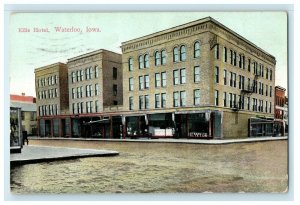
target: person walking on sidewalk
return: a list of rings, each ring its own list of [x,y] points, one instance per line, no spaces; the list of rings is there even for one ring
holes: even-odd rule
[[[23,133],[23,145],[25,145],[25,140],[28,146],[29,142],[27,135],[27,131],[23,131],[22,135]]]

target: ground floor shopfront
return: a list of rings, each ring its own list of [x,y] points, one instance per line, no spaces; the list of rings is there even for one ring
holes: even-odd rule
[[[38,119],[38,127],[39,136],[44,137],[58,137],[103,138],[176,138],[211,139],[234,138],[241,138],[267,136],[275,136],[274,125],[274,120],[263,117],[258,117],[248,113],[241,113],[223,110],[188,110],[184,111],[179,111],[155,113],[122,113],[104,114],[60,116],[44,117]]]

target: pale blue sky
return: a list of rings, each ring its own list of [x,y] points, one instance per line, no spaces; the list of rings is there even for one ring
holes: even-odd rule
[[[74,57],[81,54],[102,48],[121,53],[120,46],[122,42],[153,33],[165,29],[209,16],[210,16],[234,31],[252,42],[275,57],[277,61],[276,70],[276,83],[274,84],[287,88],[287,18],[286,13],[282,12],[168,12],[130,13],[132,12],[116,13],[111,13],[15,13],[10,16],[9,30],[10,66],[10,94],[19,94],[24,91],[28,95],[35,96],[34,71],[35,68],[58,62],[66,62],[68,58]],[[57,33],[53,30],[55,26],[78,27],[84,30],[86,26],[93,27],[100,27],[101,33]],[[38,27],[49,28],[50,33],[26,33],[18,32],[18,29],[23,27],[31,28]]]

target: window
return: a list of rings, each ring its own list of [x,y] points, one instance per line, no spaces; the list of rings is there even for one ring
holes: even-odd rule
[[[133,77],[129,78],[129,91],[133,91],[133,78],[131,78]]]
[[[143,90],[144,88],[144,77],[143,76],[139,76],[139,90]]]
[[[179,92],[173,92],[173,107],[178,107],[179,105]]]
[[[90,79],[89,76],[89,68],[86,68],[85,70],[86,80]]]
[[[54,77],[54,84],[57,84],[58,80],[58,78],[56,74]]]
[[[159,73],[155,73],[155,87],[160,87],[161,85],[161,74]]]
[[[219,45],[217,45],[219,44],[215,45],[214,49],[214,53],[215,59],[219,59]]]
[[[76,79],[75,72],[73,72],[71,73],[72,79],[72,83],[74,83]]]
[[[86,113],[91,113],[91,106],[90,102],[86,102]]]
[[[162,72],[161,74],[162,82],[162,87],[166,87],[166,79],[167,81],[166,76],[166,72]]]
[[[149,68],[149,55],[147,54],[145,54],[144,59],[144,66],[145,68]]]
[[[251,72],[251,60],[252,59],[248,58],[248,71]]]
[[[201,53],[200,47],[200,43],[199,42],[195,42],[194,47],[194,58],[196,58],[200,57],[200,51]]]
[[[140,110],[144,108],[144,96],[139,96],[139,108]]]
[[[186,83],[186,70],[184,69],[180,69],[180,83],[182,84]]]
[[[269,71],[268,67],[267,69],[266,67],[266,79],[268,79]]]
[[[75,103],[72,103],[72,113],[75,114],[76,110]]]
[[[129,110],[133,110],[133,97],[131,97],[133,96],[129,97]]]
[[[133,58],[129,58],[128,61],[128,70],[131,71],[133,70]]]
[[[142,54],[140,57],[139,55],[139,69],[145,68],[144,67],[143,58]]]
[[[219,104],[219,96],[218,98],[219,93],[218,90],[215,90],[215,106],[218,106]]]
[[[226,107],[227,107],[227,94],[225,91],[223,94],[223,106]]]
[[[155,108],[160,108],[160,94],[155,94]]]
[[[270,70],[270,79],[272,82],[272,70]]]
[[[147,89],[149,88],[149,75],[145,75],[144,78],[145,85],[144,88]]]
[[[265,95],[268,96],[268,85],[266,85],[266,90]]]
[[[165,108],[166,106],[166,93],[162,93],[161,96],[161,108]]]
[[[174,85],[178,85],[179,83],[179,71],[178,70],[174,70],[173,73],[173,83]]]
[[[264,95],[264,84],[262,82],[261,95]]]
[[[80,80],[80,70],[77,70],[76,73],[77,77],[76,75],[77,79],[76,79],[78,83]]]
[[[272,111],[272,102],[269,102],[269,113],[273,112]]]
[[[98,78],[99,74],[99,68],[96,64],[95,69],[95,78]]]
[[[237,55],[235,50],[233,53],[233,65],[236,66],[237,64]]]
[[[98,96],[99,94],[99,85],[97,84],[95,84],[95,96]]]
[[[224,85],[227,85],[227,70],[224,69]]]
[[[92,79],[93,73],[92,67],[90,67],[89,70],[89,79]]]
[[[236,73],[233,73],[233,87],[236,87]]]
[[[157,51],[155,53],[155,66],[159,66],[161,62],[160,53],[161,52]]]
[[[237,108],[237,101],[236,94],[233,94],[233,107],[236,108]]]
[[[80,87],[77,87],[77,98],[80,98]]]
[[[58,97],[58,92],[57,88],[54,89],[55,93],[55,97]]]
[[[186,49],[184,45],[183,44],[180,48],[180,61],[185,61],[186,59]]]
[[[80,81],[83,81],[84,79],[84,70],[80,70]]]
[[[199,66],[195,66],[194,69],[194,82],[200,82],[200,67]]]
[[[200,90],[199,89],[195,89],[194,92],[194,105],[200,105]]]
[[[145,95],[145,109],[149,109],[149,96],[147,95]]]
[[[80,96],[82,99],[83,95],[83,87],[81,85],[80,90]]]
[[[268,102],[266,100],[265,105],[265,111],[267,114],[268,110]]]
[[[86,85],[86,97],[89,97],[90,95],[90,89],[89,85]]]
[[[117,85],[115,84],[113,84],[113,95],[116,96],[117,94],[118,88],[117,90]]]
[[[270,97],[272,97],[272,86],[270,86]]]
[[[226,64],[227,60],[227,49],[228,48],[224,47],[223,52],[223,60]]]
[[[250,110],[250,106],[251,100],[250,102],[250,97],[247,97],[247,109]]]
[[[230,48],[230,63],[232,66],[233,62],[233,52]]]
[[[113,67],[113,79],[116,80],[117,78],[117,68],[115,67]]]
[[[264,67],[265,66],[261,65],[261,76],[264,77]]]
[[[162,50],[161,53],[161,64],[164,65],[166,64],[166,56],[167,58],[166,54],[167,55],[165,50]]]
[[[186,106],[186,91],[180,91],[180,106]]]
[[[234,73],[230,72],[230,85],[232,88],[233,84],[233,74]]]
[[[215,68],[215,83],[219,83],[219,68],[217,65]]]
[[[99,111],[99,103],[97,99],[95,102],[95,112],[98,113]]]
[[[178,48],[176,46],[173,50],[173,62],[178,62],[179,60],[178,52]]]
[[[239,68],[242,68],[242,55],[240,53],[238,57],[239,63]]]

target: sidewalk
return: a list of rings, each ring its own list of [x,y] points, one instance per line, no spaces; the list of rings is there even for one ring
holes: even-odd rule
[[[86,157],[99,157],[114,156],[119,154],[119,153],[115,151],[105,150],[85,149],[71,148],[59,147],[37,146],[32,145],[28,146],[23,146],[22,152],[20,153],[16,153],[10,154],[10,162],[11,166],[15,165],[19,165],[33,163],[47,162],[52,161],[61,160],[74,159]]]
[[[57,138],[37,137],[30,137],[29,140],[64,140],[85,141],[98,141],[119,142],[132,142],[153,143],[177,143],[198,144],[224,144],[241,143],[258,142],[265,141],[286,140],[288,139],[287,135],[282,137],[257,137],[253,138],[235,139],[215,139],[211,140],[203,139],[176,139],[170,138],[162,139],[164,138],[156,139],[143,138],[137,139],[105,139],[85,138]]]

